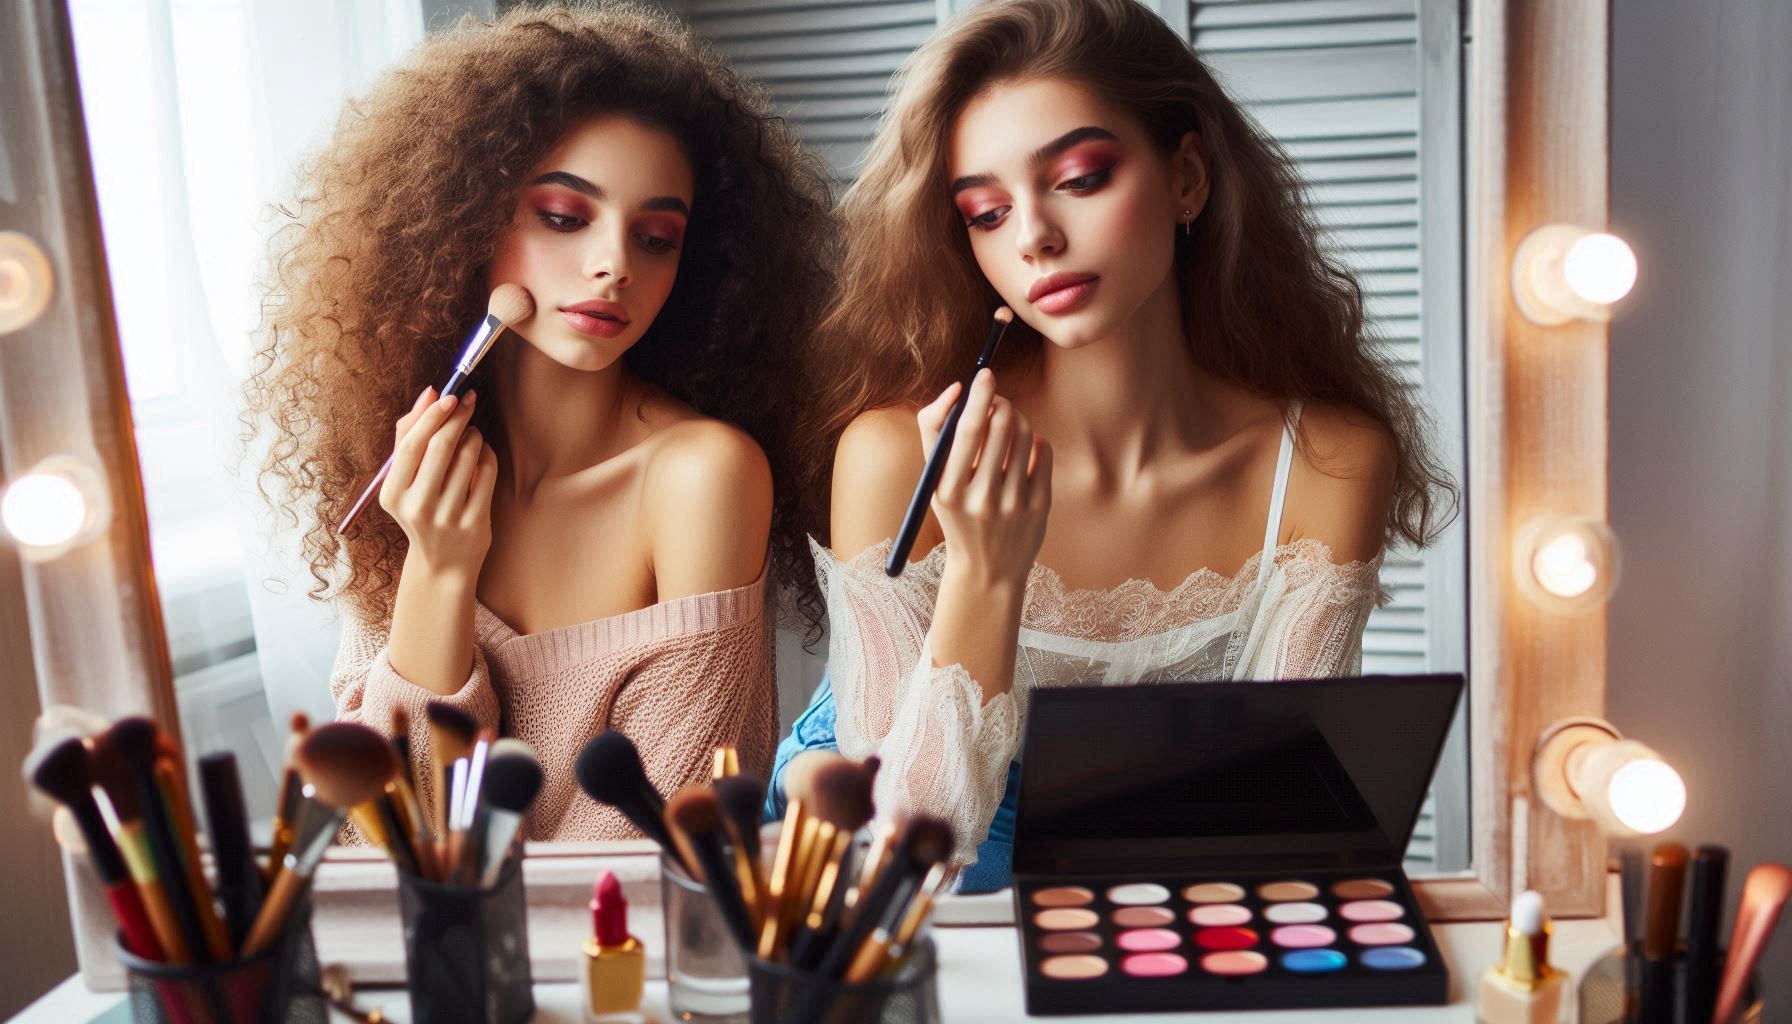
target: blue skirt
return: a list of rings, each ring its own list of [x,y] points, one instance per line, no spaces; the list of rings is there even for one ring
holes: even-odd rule
[[[836,731],[837,709],[829,678],[824,675],[809,705],[794,723],[792,733],[779,744],[768,786],[764,817],[768,821],[782,820],[786,807],[784,772],[790,761],[799,754],[813,750],[839,751]],[[988,892],[1011,885],[1012,845],[1018,787],[1019,763],[1010,764],[1003,798],[990,823],[987,838],[977,847],[977,861],[961,872],[957,892]]]

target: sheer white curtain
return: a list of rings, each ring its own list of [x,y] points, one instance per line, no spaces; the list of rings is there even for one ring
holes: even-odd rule
[[[362,92],[424,33],[423,5],[415,0],[292,2],[288,0],[70,0],[88,135],[150,518],[152,548],[175,664],[184,732],[193,751],[235,749],[253,800],[271,796],[271,772],[263,779],[253,766],[279,764],[285,719],[294,709],[329,718],[328,673],[336,632],[332,614],[305,598],[309,578],[295,558],[296,537],[274,535],[250,485],[255,457],[239,455],[237,417],[259,309],[258,278],[266,259],[271,206],[291,193],[298,162],[325,142],[346,97]]]

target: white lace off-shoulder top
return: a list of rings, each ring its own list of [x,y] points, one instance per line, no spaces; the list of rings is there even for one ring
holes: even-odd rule
[[[1329,547],[1313,538],[1277,545],[1299,409],[1296,404],[1282,438],[1263,549],[1230,578],[1203,567],[1168,592],[1137,578],[1109,590],[1068,590],[1056,572],[1035,563],[1027,578],[1013,687],[985,702],[981,688],[959,663],[936,667],[926,641],[947,556],[943,542],[893,580],[883,572],[889,540],[844,561],[810,541],[829,615],[829,674],[837,706],[837,739],[842,753],[858,761],[874,754],[882,758],[874,795],[880,818],[921,811],[947,818],[957,839],[955,863],[971,863],[1003,795],[1009,765],[1017,753],[1030,693],[1037,687],[1191,681],[1313,678],[1356,674],[1360,669],[1362,635],[1369,613],[1384,599],[1379,577],[1382,554],[1367,562],[1333,563]]]

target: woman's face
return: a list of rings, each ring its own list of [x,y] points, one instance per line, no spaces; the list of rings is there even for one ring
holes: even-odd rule
[[[947,161],[953,201],[966,226],[975,258],[987,280],[1022,319],[1060,348],[1078,348],[1119,332],[1154,294],[1167,285],[1174,260],[1174,235],[1206,199],[1205,176],[1190,132],[1178,153],[1168,157],[1153,146],[1134,117],[1107,104],[1081,84],[1062,79],[1037,79],[991,85],[968,103],[954,124]]]
[[[512,221],[501,238],[488,274],[490,286],[516,282],[535,298],[533,316],[511,326],[537,350],[569,369],[596,371],[609,367],[642,337],[664,305],[676,279],[693,196],[693,170],[682,145],[668,132],[622,116],[605,115],[577,123],[528,175]]]

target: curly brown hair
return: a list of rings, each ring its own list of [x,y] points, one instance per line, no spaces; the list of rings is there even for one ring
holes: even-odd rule
[[[1137,0],[990,0],[967,11],[908,58],[892,86],[893,96],[859,178],[842,202],[845,250],[839,291],[809,353],[812,398],[801,433],[808,450],[798,461],[802,523],[825,539],[834,449],[844,429],[864,410],[930,401],[970,366],[999,295],[981,274],[948,187],[947,144],[960,111],[985,88],[1000,82],[1053,77],[1079,83],[1138,120],[1161,153],[1168,155],[1194,130],[1212,182],[1210,198],[1187,236],[1177,230],[1176,269],[1188,348],[1200,369],[1262,396],[1340,403],[1366,412],[1394,436],[1398,449],[1395,490],[1385,535],[1425,545],[1452,516],[1458,493],[1427,440],[1428,419],[1392,365],[1376,356],[1366,337],[1361,289],[1349,270],[1324,251],[1297,172],[1281,149],[1229,99],[1187,43]],[[1040,350],[1040,336],[1017,318],[1003,353],[1008,361],[1029,359]]]
[[[600,114],[620,114],[663,129],[682,143],[695,169],[695,200],[675,288],[648,332],[624,357],[627,369],[708,415],[744,428],[766,451],[776,481],[790,476],[790,381],[796,344],[813,328],[831,283],[833,225],[827,173],[771,108],[765,93],[677,20],[653,9],[626,4],[562,5],[550,9],[518,8],[489,24],[469,18],[430,37],[364,97],[348,103],[327,149],[301,172],[302,186],[276,239],[257,355],[246,390],[245,439],[270,444],[258,478],[263,493],[302,535],[316,599],[339,598],[373,622],[387,619],[407,540],[391,517],[372,514],[343,538],[332,529],[389,453],[392,423],[426,385],[439,384],[468,328],[486,311],[486,271],[529,171],[575,123]],[[793,513],[794,489],[779,487],[772,528],[772,582],[807,578],[809,558]],[[501,436],[503,409],[489,397],[474,418],[487,436]],[[812,621],[817,613],[812,595],[802,603]]]

